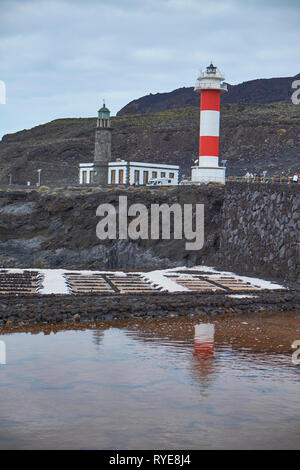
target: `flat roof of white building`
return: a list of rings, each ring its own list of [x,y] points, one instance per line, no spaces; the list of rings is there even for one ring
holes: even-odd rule
[[[124,166],[129,164],[131,166],[139,167],[162,168],[178,170],[179,169],[179,165],[175,165],[160,163],[155,164],[157,163],[138,162],[121,160],[121,161],[108,162],[109,166]],[[85,167],[89,168],[94,166],[94,162],[91,162],[87,163],[80,163],[79,166],[81,167]]]
[[[88,163],[80,163],[79,166],[82,167],[92,167],[94,166],[94,162],[90,162]]]

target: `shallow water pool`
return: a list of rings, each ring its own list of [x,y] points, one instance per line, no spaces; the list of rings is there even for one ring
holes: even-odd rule
[[[290,354],[264,351],[253,351],[245,345],[238,346],[227,338],[218,339],[218,325],[216,325],[216,337],[211,349],[195,347],[194,328],[195,320],[174,321],[168,320],[163,325],[158,322],[125,322],[121,325],[78,331],[61,331],[49,335],[21,333],[0,336],[6,345],[6,365],[0,365],[0,449],[262,449],[296,449],[300,444],[299,366],[292,365]],[[247,322],[241,323],[241,327],[247,328]]]

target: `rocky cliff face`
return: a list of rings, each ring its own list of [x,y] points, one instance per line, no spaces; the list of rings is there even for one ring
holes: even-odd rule
[[[220,209],[223,197],[223,189],[215,188],[200,192],[195,188],[189,188],[152,191],[139,188],[132,188],[128,190],[101,190],[97,189],[60,191],[40,191],[0,192],[0,266],[13,267],[58,267],[81,268],[145,268],[166,267],[184,264],[194,264],[198,256],[197,252],[186,252],[184,248],[185,240],[144,240],[140,241],[114,240],[100,241],[96,235],[96,226],[100,219],[95,215],[98,204],[109,203],[118,208],[119,196],[126,195],[128,199],[128,205],[137,202],[146,204],[149,209],[149,218],[151,204],[194,203],[203,203],[207,209],[206,232],[206,244],[201,252],[203,256],[214,253],[218,244],[216,226],[220,221]]]
[[[235,175],[245,174],[248,170],[258,174],[267,169],[272,174],[300,172],[299,164],[300,146],[300,106],[281,102],[269,104],[223,104],[221,112],[221,141],[220,154],[222,159],[228,160],[228,174]],[[28,180],[35,184],[38,178],[37,169],[42,168],[42,185],[60,185],[78,183],[78,163],[93,161],[96,119],[61,119],[31,129],[4,136],[0,144],[0,184],[8,184],[8,174],[12,173],[14,183],[25,184]],[[197,107],[189,107],[148,114],[116,117],[112,119],[112,157],[135,161],[158,162],[180,164],[183,174],[189,175],[191,165],[198,155],[199,111]]]
[[[282,281],[300,282],[299,248],[300,212],[300,194],[297,186],[269,186],[250,184],[230,184],[225,187],[186,187],[155,190],[139,188],[102,190],[95,188],[80,190],[75,188],[62,191],[58,189],[51,191],[0,191],[0,267],[56,267],[76,269],[124,268],[133,269],[150,269],[183,265],[190,266],[203,263],[237,271],[241,274],[247,273]],[[138,240],[99,240],[96,235],[96,226],[100,219],[95,215],[98,204],[111,203],[118,211],[119,196],[128,196],[128,204],[143,203],[148,207],[150,216],[151,204],[192,204],[195,212],[195,204],[205,204],[205,243],[203,249],[196,251],[186,251],[185,240]]]

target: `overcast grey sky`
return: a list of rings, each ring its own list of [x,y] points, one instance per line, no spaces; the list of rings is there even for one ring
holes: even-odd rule
[[[146,94],[170,91],[179,87],[193,85],[200,69],[205,67],[211,59],[225,74],[227,82],[234,84],[251,79],[294,75],[300,72],[299,58],[300,38],[300,0],[268,0],[263,1],[251,0],[24,0],[0,0],[0,79],[7,84],[7,104],[0,106],[0,138],[6,133],[24,129],[58,118],[95,116],[103,97],[113,114],[130,101]]]

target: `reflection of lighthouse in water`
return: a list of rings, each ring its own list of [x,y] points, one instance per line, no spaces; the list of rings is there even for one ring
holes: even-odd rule
[[[201,323],[203,324],[195,325],[194,349],[194,355],[199,358],[204,359],[213,357],[214,353],[214,324],[206,323]]]
[[[104,337],[105,329],[101,330],[97,329],[99,330],[92,330],[92,334],[93,342],[96,346],[96,350],[99,351],[101,345]]]
[[[200,382],[202,386],[206,388],[210,386],[213,380],[214,375],[216,371],[215,369],[214,352],[214,324],[206,323],[195,325],[194,346],[194,353],[193,370],[194,374]]]

